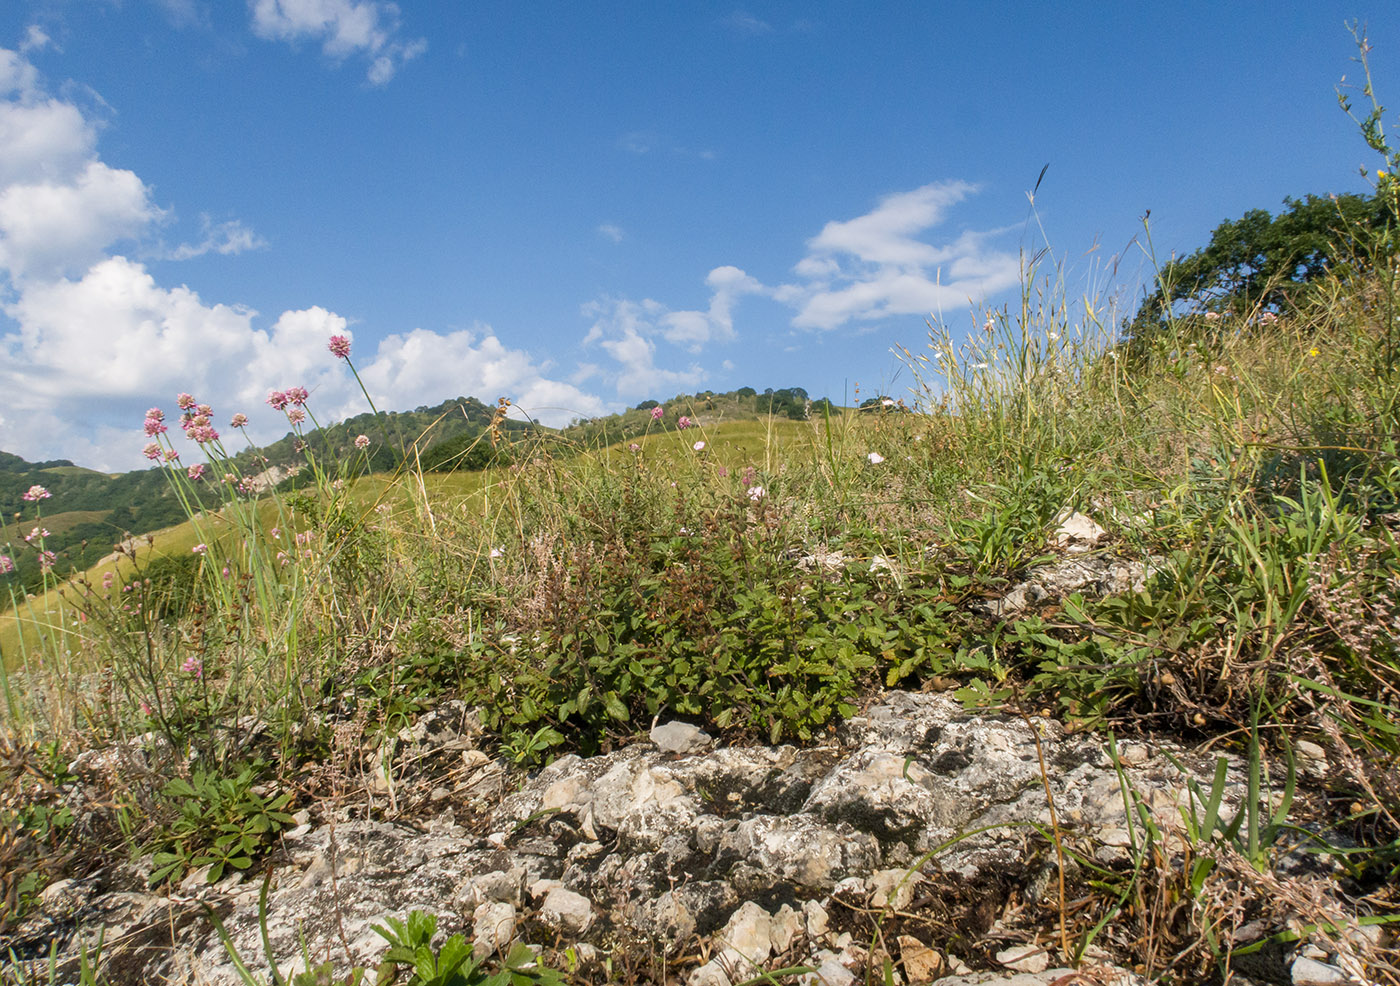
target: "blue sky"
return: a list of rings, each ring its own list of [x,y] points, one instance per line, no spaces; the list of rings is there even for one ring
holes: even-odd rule
[[[367,409],[349,373],[324,348],[331,333],[352,335],[355,362],[380,407],[407,408],[459,395],[509,398],[551,425],[697,389],[800,386],[835,399],[909,385],[890,347],[924,345],[930,312],[962,332],[980,306],[1015,302],[1021,253],[1049,244],[1071,287],[1132,301],[1147,273],[1140,218],[1148,211],[1157,255],[1199,248],[1216,224],[1252,208],[1278,209],[1286,195],[1367,190],[1357,167],[1377,165],[1337,106],[1332,87],[1356,70],[1347,20],[1367,22],[1379,94],[1400,108],[1400,5],[1389,2],[1103,4],[769,3],[401,3],[359,0],[11,0],[0,9],[0,448],[32,459],[62,457],[103,469],[140,467],[142,412],[187,390],[214,406],[216,423],[244,411],[259,441],[285,433],[285,419],[261,402],[270,389],[305,384],[322,421]],[[1047,168],[1031,220],[1026,193]]]

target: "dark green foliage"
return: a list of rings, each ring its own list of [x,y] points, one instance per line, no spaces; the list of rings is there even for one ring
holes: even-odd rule
[[[490,434],[483,430],[471,431],[433,446],[420,457],[420,466],[426,472],[451,472],[459,470],[479,470],[492,466],[508,465],[514,458],[512,446],[502,442],[493,442]]]
[[[611,525],[601,564],[589,564],[583,554],[562,560],[544,574],[545,607],[539,622],[514,639],[495,633],[482,634],[463,657],[468,702],[484,704],[489,720],[517,759],[537,759],[559,744],[591,752],[644,728],[659,714],[677,715],[774,742],[784,739],[810,740],[826,724],[853,711],[860,696],[883,680],[892,683],[946,670],[952,661],[953,606],[936,591],[910,587],[899,592],[862,564],[830,577],[797,568],[781,536],[743,496],[702,508],[679,502],[662,530],[649,526],[642,498],[627,493],[594,521]]]
[[[1297,302],[1302,288],[1342,266],[1365,257],[1391,219],[1388,206],[1377,198],[1349,194],[1334,196],[1305,195],[1302,200],[1285,199],[1286,210],[1274,216],[1262,209],[1251,210],[1239,219],[1222,222],[1214,231],[1208,245],[1187,256],[1167,263],[1160,272],[1158,288],[1143,301],[1131,323],[1129,332],[1136,338],[1159,328],[1180,303],[1190,301],[1195,308],[1242,317],[1258,311],[1285,311]]]
[[[389,471],[431,454],[444,443],[466,437],[469,442],[491,425],[497,410],[473,397],[458,397],[433,406],[421,406],[411,411],[361,414],[339,423],[299,435],[290,434],[254,452],[240,453],[235,459],[247,474],[255,474],[270,465],[285,467],[305,464],[308,453],[319,461],[350,461],[361,455],[366,456],[370,471]],[[504,433],[517,437],[542,431],[537,425],[506,418],[496,424]],[[355,438],[360,434],[370,439],[370,447],[362,454],[354,448]]]
[[[285,810],[292,798],[287,792],[268,799],[252,790],[258,772],[253,764],[226,776],[196,766],[188,780],[179,777],[169,782],[162,791],[162,799],[176,813],[163,836],[156,841],[155,869],[150,878],[153,886],[169,878],[177,880],[190,870],[209,864],[208,883],[217,882],[228,868],[246,870],[268,848],[279,831],[296,823]]]

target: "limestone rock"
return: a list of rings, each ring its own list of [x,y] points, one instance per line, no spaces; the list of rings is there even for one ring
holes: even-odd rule
[[[584,896],[561,886],[556,886],[548,892],[540,910],[540,918],[544,924],[568,936],[583,935],[592,924],[594,919],[592,903]]]
[[[942,955],[936,950],[929,947],[912,936],[901,935],[898,939],[901,960],[908,981],[912,983],[922,983],[929,982],[940,974],[945,965]]]
[[[1293,986],[1328,986],[1332,984],[1350,982],[1350,978],[1342,969],[1306,956],[1300,956],[1295,959],[1290,968],[1290,975]]]
[[[1049,957],[1045,949],[1035,945],[1021,945],[998,951],[995,956],[997,962],[1006,967],[1020,972],[1037,973],[1045,971],[1049,966]]]
[[[673,721],[652,727],[649,736],[652,741],[663,753],[688,754],[698,753],[708,748],[712,742],[712,738],[699,727],[680,721]]]
[[[516,909],[512,904],[505,902],[487,902],[477,907],[473,913],[473,942],[474,952],[477,957],[486,957],[495,953],[506,954],[515,935]]]
[[[1056,519],[1057,527],[1053,539],[1058,546],[1071,553],[1080,553],[1089,551],[1102,539],[1107,537],[1107,531],[1089,517],[1079,512],[1064,508]]]

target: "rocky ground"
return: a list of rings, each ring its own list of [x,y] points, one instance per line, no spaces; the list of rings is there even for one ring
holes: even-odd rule
[[[432,711],[403,736],[417,771],[395,783],[402,821],[367,818],[355,808],[303,813],[272,859],[267,912],[269,941],[284,974],[300,968],[303,940],[314,958],[372,966],[386,944],[371,926],[418,908],[439,915],[441,932],[465,931],[480,954],[505,951],[514,940],[542,946],[583,981],[646,980],[713,986],[743,982],[762,970],[809,966],[800,981],[838,986],[880,978],[886,962],[902,983],[1104,984],[1145,981],[1117,963],[1134,952],[1141,925],[1124,917],[1108,923],[1071,971],[1055,929],[1061,862],[1054,845],[1058,831],[1068,886],[1085,886],[1089,859],[1113,874],[1130,872],[1146,830],[1125,811],[1125,797],[1136,800],[1167,836],[1158,851],[1179,852],[1190,776],[1208,786],[1215,757],[1142,742],[1124,744],[1115,765],[1101,736],[1068,734],[1056,720],[967,712],[947,694],[891,692],[815,746],[718,748],[697,728],[679,722],[654,729],[650,739],[599,757],[566,756],[531,776],[517,776],[476,748],[476,715],[456,702]],[[267,969],[257,915],[260,882],[235,874],[211,886],[197,872],[163,895],[144,890],[141,863],[116,862],[86,877],[54,884],[8,944],[33,956],[57,939],[66,955],[105,928],[104,959],[114,982],[241,983],[236,968],[203,913],[206,903],[220,915],[238,952],[254,969]],[[1257,982],[1364,982],[1364,950],[1389,944],[1370,928],[1264,950],[1250,971]],[[1284,900],[1251,909],[1221,935],[1245,945],[1309,916]],[[1313,903],[1347,913],[1322,862],[1296,852],[1278,864]],[[1232,758],[1225,804],[1230,812],[1242,801],[1244,764]],[[1327,768],[1320,749],[1304,745],[1304,777],[1321,782]],[[110,759],[77,765],[80,773],[113,767]]]
[[[947,691],[889,692],[810,746],[722,746],[687,722],[662,723],[623,749],[595,757],[566,756],[531,774],[487,753],[477,713],[458,702],[443,703],[400,734],[393,762],[338,763],[337,795],[302,809],[265,866],[209,883],[200,870],[159,894],[148,891],[152,860],[120,860],[46,887],[38,907],[0,943],[22,958],[40,959],[56,944],[62,969],[75,970],[80,949],[103,939],[103,966],[112,983],[244,983],[206,913],[217,913],[243,961],[269,981],[269,953],[284,976],[329,959],[337,969],[375,965],[387,944],[373,927],[418,909],[438,916],[440,934],[464,933],[480,958],[526,942],[573,981],[731,986],[779,969],[812,986],[875,982],[1055,986],[1220,980],[1190,928],[1210,927],[1216,953],[1263,946],[1231,962],[1233,983],[1364,983],[1396,957],[1393,934],[1360,923],[1331,857],[1305,851],[1309,831],[1342,843],[1326,802],[1331,766],[1321,746],[1297,740],[1298,791],[1287,818],[1298,826],[1270,847],[1261,873],[1226,838],[1191,837],[1188,821],[1205,813],[1190,791],[1209,790],[1220,754],[1139,737],[1111,749],[1104,735],[1071,733],[1053,717],[965,710]],[[1144,564],[1079,552],[1103,533],[1072,516],[1060,530],[1067,557],[983,605],[998,616],[1074,590],[1119,593],[1142,583]],[[158,751],[137,745],[80,756],[66,797],[80,826],[103,812],[102,795],[120,772],[157,767]],[[1232,818],[1246,799],[1246,763],[1228,755],[1222,815]],[[1212,880],[1189,894],[1186,881],[1208,858]],[[266,886],[266,948],[258,898]],[[1264,764],[1277,789],[1284,766]]]

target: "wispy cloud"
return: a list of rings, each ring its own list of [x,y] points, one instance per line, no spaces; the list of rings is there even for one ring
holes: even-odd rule
[[[212,252],[221,255],[235,255],[246,251],[267,248],[267,241],[237,220],[230,220],[215,224],[206,213],[201,218],[202,240],[196,244],[181,244],[169,253],[169,259],[182,260],[201,256]]]
[[[53,46],[52,38],[37,24],[31,24],[27,27],[25,37],[19,46],[19,53],[24,54],[41,50]]]
[[[668,154],[679,157],[697,157],[703,160],[713,160],[718,156],[713,149],[707,148],[695,149],[679,143],[664,135],[650,131],[631,131],[619,137],[616,144],[619,148],[629,153],[641,156],[655,152]]]
[[[375,87],[388,84],[402,65],[426,51],[427,41],[422,38],[409,40],[403,39],[398,6],[384,0],[249,0],[254,33],[267,40],[290,42],[319,41],[326,56],[339,61],[356,54],[369,58],[366,80]]]
[[[797,328],[834,329],[854,321],[867,322],[898,315],[924,314],[993,294],[1019,281],[1019,258],[990,246],[995,232],[963,232],[950,242],[935,246],[922,235],[944,222],[949,209],[978,190],[974,184],[948,180],[885,197],[871,212],[850,220],[828,222],[817,236],[808,241],[808,254],[793,267],[800,281],[774,289],[773,297],[797,311],[791,323]]]
[[[771,24],[744,10],[737,10],[718,21],[722,26],[740,34],[752,36],[758,36],[773,33],[773,28]]]
[[[767,293],[765,288],[755,279],[736,267],[726,266],[713,269],[705,280],[711,296],[707,309],[674,310],[652,299],[638,301],[607,296],[584,305],[583,314],[594,321],[584,340],[584,346],[596,345],[614,359],[618,368],[610,375],[620,397],[665,391],[677,387],[693,387],[702,381],[706,374],[693,359],[685,369],[668,369],[657,365],[657,340],[695,356],[711,344],[732,341],[736,336],[732,316],[738,300],[746,295]]]
[[[583,314],[594,321],[584,341],[585,346],[597,344],[618,365],[609,374],[619,397],[643,395],[696,386],[704,379],[704,372],[696,362],[681,370],[661,368],[656,365],[656,337],[659,332],[659,321],[669,313],[665,307],[649,299],[638,302],[627,299],[607,297],[583,305]]]
[[[612,223],[604,223],[597,226],[597,231],[600,235],[614,243],[619,243],[624,239],[625,234],[622,228]]]

